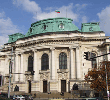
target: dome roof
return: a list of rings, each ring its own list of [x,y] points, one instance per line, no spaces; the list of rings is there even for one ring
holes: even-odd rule
[[[37,34],[51,32],[67,31],[73,31],[78,30],[78,27],[73,24],[72,21],[74,21],[70,18],[51,18],[47,19],[41,20],[31,24],[31,26],[25,36],[26,37]]]

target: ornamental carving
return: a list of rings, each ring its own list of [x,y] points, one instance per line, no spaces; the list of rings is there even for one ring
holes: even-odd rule
[[[42,73],[41,75],[40,73],[40,78],[41,80],[46,79],[48,80],[49,78],[49,73]]]
[[[63,73],[58,73],[58,79],[63,79],[61,78],[66,79],[68,78],[68,73],[62,72]]]
[[[9,83],[9,77],[5,77],[5,83]]]
[[[63,79],[67,79],[68,77],[69,70],[67,69],[57,69],[58,77],[58,79],[62,79],[63,77]]]
[[[30,80],[31,82],[33,79],[34,71],[25,71],[25,75],[26,81]]]
[[[5,74],[5,83],[9,83],[9,74]]]
[[[30,80],[31,82],[33,79],[33,75],[26,75],[26,81]]]

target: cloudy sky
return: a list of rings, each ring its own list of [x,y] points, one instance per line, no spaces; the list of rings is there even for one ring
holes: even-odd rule
[[[20,33],[25,34],[26,34],[31,25],[31,23],[44,19],[49,18],[62,17],[66,17],[66,10],[67,12],[67,17],[73,19],[73,23],[80,29],[81,29],[81,23],[94,22],[100,22],[100,29],[106,33],[106,36],[110,36],[109,28],[110,24],[110,0],[0,0],[0,45],[1,45],[8,42],[8,35],[20,32]],[[57,14],[55,11],[56,10],[58,10],[62,13]]]

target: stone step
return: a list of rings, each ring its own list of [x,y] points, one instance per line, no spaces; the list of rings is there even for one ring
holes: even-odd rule
[[[62,95],[61,97],[60,93],[50,93],[52,94],[44,93],[36,93],[36,98],[76,98],[78,96],[74,95],[73,95],[70,93],[65,92],[63,97]],[[35,95],[33,94],[32,94],[33,96]]]

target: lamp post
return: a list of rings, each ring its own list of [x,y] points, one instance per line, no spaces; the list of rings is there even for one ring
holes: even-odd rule
[[[109,100],[109,94],[108,87],[107,76],[106,64],[105,65],[106,76],[106,79],[107,91],[108,100]],[[105,59],[104,60],[105,62]]]
[[[11,86],[10,88],[11,84],[11,74],[12,62],[12,58],[13,48],[12,46],[11,57],[11,62],[9,66],[9,80],[8,93],[8,98],[10,98],[10,94]]]

